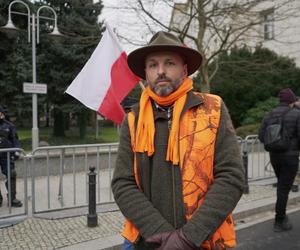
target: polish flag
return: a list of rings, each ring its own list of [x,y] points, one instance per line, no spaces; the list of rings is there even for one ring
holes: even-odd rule
[[[106,29],[101,40],[93,53],[81,71],[66,90],[66,93],[73,96],[86,106],[91,109],[96,111],[102,115],[118,124],[120,124],[123,120],[125,113],[120,103],[141,79],[132,73],[127,64],[127,56],[126,54],[120,45],[116,36],[106,23]]]

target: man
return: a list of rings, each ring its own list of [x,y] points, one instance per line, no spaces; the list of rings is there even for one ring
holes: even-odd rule
[[[9,185],[10,183],[10,188],[11,194],[10,192],[11,207],[22,207],[22,202],[16,198],[16,175],[15,166],[14,162],[16,157],[15,152],[5,153],[0,153],[0,160],[1,172],[5,175],[7,180],[5,184],[8,192],[9,192]],[[5,120],[5,113],[4,109],[0,106],[0,149],[7,148],[20,148],[20,145],[16,131],[15,126],[11,123]],[[3,198],[0,189],[0,206],[2,206]],[[8,179],[8,171],[10,171],[10,182]],[[10,160],[8,161],[7,157],[9,154]],[[8,198],[9,201],[9,195]]]
[[[298,168],[298,173],[296,175],[294,183],[292,186],[291,190],[293,191],[291,192],[299,192],[299,187],[300,173]],[[297,101],[292,104],[292,107],[299,109],[300,109],[300,99],[299,97],[295,97],[297,98]],[[299,160],[300,162],[300,159]]]
[[[231,213],[241,196],[244,186],[244,173],[236,137],[228,112],[220,97],[213,95],[192,92],[193,82],[188,76],[195,72],[199,68],[202,58],[199,52],[183,45],[179,39],[170,33],[160,31],[155,34],[148,45],[132,52],[127,59],[129,66],[134,73],[146,81],[148,86],[142,93],[139,104],[132,107],[122,126],[117,160],[112,183],[112,188],[115,199],[126,219],[123,235],[136,249],[188,250],[193,249],[223,249],[235,246],[235,237]]]
[[[290,142],[287,150],[279,152],[270,151],[270,160],[276,176],[277,178],[277,199],[275,207],[275,221],[273,231],[278,232],[286,231],[292,229],[292,225],[289,221],[286,215],[286,209],[289,193],[298,170],[299,156],[300,134],[300,109],[292,108],[292,104],[297,101],[296,97],[292,90],[288,88],[280,90],[279,95],[279,105],[270,112],[266,114],[262,122],[259,133],[259,140],[264,143],[265,139],[266,128],[275,122],[280,117],[282,117],[282,123],[288,134],[290,139]]]

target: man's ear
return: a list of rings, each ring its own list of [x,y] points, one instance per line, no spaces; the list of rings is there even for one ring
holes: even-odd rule
[[[184,77],[187,77],[188,75],[187,63],[186,65],[185,63],[184,68]]]

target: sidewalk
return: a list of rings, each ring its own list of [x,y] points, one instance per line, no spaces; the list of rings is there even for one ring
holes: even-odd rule
[[[110,206],[110,208],[104,209],[98,213],[98,226],[94,228],[88,228],[86,215],[57,219],[33,218],[29,218],[22,222],[13,226],[0,229],[0,249],[56,249],[73,250],[85,249],[110,250],[118,249],[123,240],[119,233],[122,227],[124,219],[121,213],[117,210],[116,206]],[[247,218],[255,216],[259,213],[268,212],[270,217],[275,215],[273,213],[276,193],[276,189],[271,184],[274,180],[269,181],[255,182],[249,184],[251,193],[243,195],[234,211],[234,215],[238,230],[247,222]],[[299,208],[300,198],[300,192],[295,193],[291,192],[289,199],[289,209]]]

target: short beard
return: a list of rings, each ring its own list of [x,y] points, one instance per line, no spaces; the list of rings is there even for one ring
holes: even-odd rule
[[[158,95],[163,97],[167,96],[173,92],[174,90],[175,92],[175,87],[173,85],[169,85],[164,87],[155,86],[153,89],[154,92]]]
[[[178,79],[173,83],[175,84],[170,84],[166,86],[161,87],[156,85],[152,89],[158,96],[165,97],[169,95],[177,90],[181,84],[183,80],[183,77],[182,77]]]

